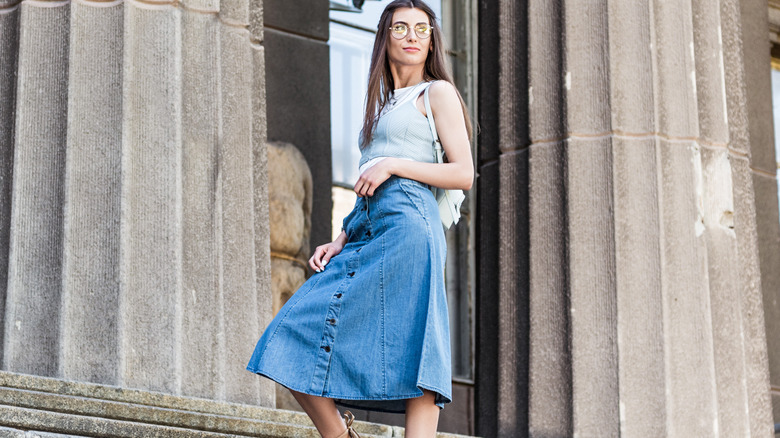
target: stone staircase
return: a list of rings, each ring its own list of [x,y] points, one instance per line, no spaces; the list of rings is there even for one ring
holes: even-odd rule
[[[49,438],[84,437],[136,438],[143,437],[195,437],[199,438],[234,437],[311,437],[320,437],[304,413],[274,409],[95,384],[66,381],[50,378],[4,372],[0,372],[0,438],[33,437]],[[356,427],[362,437],[404,437],[404,428],[356,421]],[[462,435],[439,433],[438,438],[456,438]]]

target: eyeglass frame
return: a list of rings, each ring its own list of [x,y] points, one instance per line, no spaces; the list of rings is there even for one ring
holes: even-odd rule
[[[433,34],[433,30],[434,26],[430,23],[422,22],[416,23],[413,27],[405,22],[400,21],[392,24],[392,26],[388,28],[391,31],[390,34],[393,38],[397,40],[401,40],[407,37],[412,29],[413,29],[416,36],[420,39],[426,39],[430,38]],[[405,33],[398,38],[393,30],[393,28],[398,25],[404,25],[407,29]],[[428,26],[431,30],[429,34],[422,34],[425,36],[421,36],[417,29],[418,25],[424,25]]]

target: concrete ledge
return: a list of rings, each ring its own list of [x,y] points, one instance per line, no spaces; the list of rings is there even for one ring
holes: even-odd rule
[[[265,437],[315,437],[319,436],[305,414],[296,412],[180,396],[87,383],[74,382],[28,375],[0,372],[0,425],[13,429],[0,428],[0,437],[16,436],[14,429],[62,434],[68,436],[133,437],[238,437],[242,436]],[[362,437],[403,437],[403,428],[371,423],[358,422],[357,427]],[[439,438],[455,438],[459,435],[439,434]]]

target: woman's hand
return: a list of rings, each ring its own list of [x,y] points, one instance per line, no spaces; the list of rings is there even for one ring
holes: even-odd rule
[[[330,259],[340,253],[346,244],[347,240],[347,235],[343,230],[340,235],[332,242],[321,245],[316,248],[313,255],[309,260],[309,265],[314,271],[319,273],[323,271]]]
[[[358,197],[371,197],[377,188],[389,178],[393,173],[393,166],[395,159],[391,157],[386,157],[375,164],[361,174],[354,187],[354,190]]]

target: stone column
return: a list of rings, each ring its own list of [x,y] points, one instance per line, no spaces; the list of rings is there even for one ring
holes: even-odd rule
[[[483,6],[481,20],[482,96],[496,90],[498,105],[481,96],[479,119],[485,133],[480,139],[480,316],[482,320],[478,361],[478,394],[478,434],[488,436],[755,436],[772,436],[754,194],[749,172],[751,107],[762,103],[745,98],[745,59],[740,10],[736,2],[724,1],[717,7],[704,1],[638,2],[569,0],[559,3],[530,0]],[[491,252],[495,216],[498,220],[497,252]]]
[[[48,376],[57,375],[60,344],[60,304],[62,276],[63,206],[63,193],[68,97],[68,52],[70,5],[68,1],[31,1],[22,3],[19,18],[19,38],[14,139],[13,178],[11,196],[10,243],[3,251],[8,253],[8,280],[4,321],[3,370]]]
[[[255,343],[271,316],[270,263],[269,255],[262,2],[258,0],[114,1],[25,1],[20,5],[0,3],[0,106],[0,259],[2,263],[0,298],[4,329],[2,370],[224,401],[274,406],[273,387],[244,369]]]

